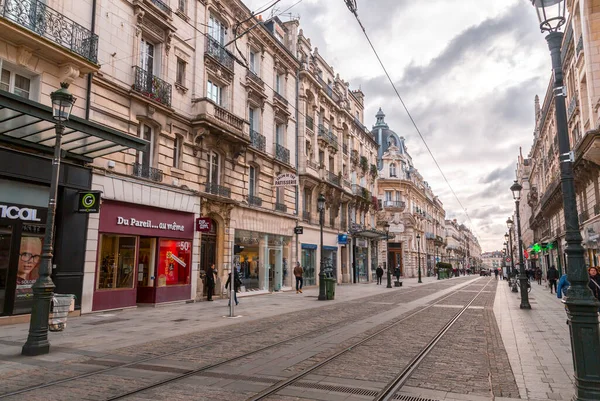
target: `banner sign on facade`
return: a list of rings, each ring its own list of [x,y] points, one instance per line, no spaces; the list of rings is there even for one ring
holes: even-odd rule
[[[348,235],[346,234],[338,234],[338,244],[343,245],[347,245],[348,241]]]
[[[284,173],[275,177],[274,184],[275,187],[281,187],[294,186],[298,185],[298,179],[296,174],[292,173]]]
[[[196,230],[197,232],[206,233],[210,232],[212,228],[212,219],[204,217],[201,217],[196,219]]]
[[[82,213],[100,213],[100,207],[101,191],[85,191],[78,193],[78,199],[77,212]]]

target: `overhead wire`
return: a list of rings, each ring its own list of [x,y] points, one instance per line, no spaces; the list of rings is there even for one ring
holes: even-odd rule
[[[356,0],[344,0],[349,10],[355,17],[361,29],[371,48],[383,70],[393,89],[411,122],[426,148],[445,181],[473,228],[472,229],[476,234],[473,222],[469,215],[446,176],[422,134],[417,124],[405,103],[379,55],[358,15],[356,3]]]

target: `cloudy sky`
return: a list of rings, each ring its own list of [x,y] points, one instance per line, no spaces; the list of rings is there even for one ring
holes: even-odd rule
[[[515,175],[516,159],[521,146],[526,157],[532,143],[534,118],[534,95],[543,97],[550,78],[550,57],[530,0],[503,0],[491,1],[469,0],[357,0],[359,17],[434,155],[470,217],[470,222],[451,192],[407,116],[344,0],[303,0],[288,11],[300,19],[301,28],[319,52],[354,89],[360,87],[366,95],[365,125],[372,127],[378,107],[383,107],[389,127],[405,138],[416,166],[444,204],[448,218],[454,218],[474,229],[484,251],[501,249],[507,216],[512,214],[514,204],[509,188]],[[252,11],[266,4],[268,0],[244,0]],[[282,0],[276,7],[281,12],[299,0]]]

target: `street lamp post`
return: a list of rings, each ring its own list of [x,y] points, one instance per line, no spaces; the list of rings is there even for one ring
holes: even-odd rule
[[[53,107],[53,117],[56,121],[55,128],[56,135],[52,165],[48,209],[42,255],[39,271],[39,276],[32,287],[33,295],[33,301],[28,338],[22,348],[22,355],[33,356],[49,353],[50,345],[48,338],[48,323],[50,311],[50,305],[55,287],[50,276],[52,267],[54,232],[58,184],[60,169],[62,136],[64,132],[64,122],[68,120],[75,100],[73,96],[68,90],[68,83],[61,83],[61,88],[50,94]]]
[[[386,274],[387,280],[387,284],[386,288],[392,288],[391,271],[391,265],[389,259],[389,247],[388,249],[389,243],[389,232],[390,226],[387,220],[384,226],[386,233],[386,246],[388,254],[387,261],[388,262],[387,269],[387,276]]]
[[[504,264],[506,268],[506,275],[505,275],[510,287],[509,272],[509,265],[506,261],[506,257],[508,257],[508,234],[505,234],[504,239],[505,237],[505,241],[504,243],[505,249],[503,249],[504,257]]]
[[[514,263],[514,255],[513,250],[512,235],[512,231],[513,223],[512,219],[508,218],[506,223],[509,230],[508,233],[508,237],[510,253],[511,265],[511,271],[510,275],[512,276],[516,276],[515,268]],[[512,280],[512,292],[518,292],[518,287],[516,281],[517,280]],[[506,239],[506,234],[505,237]]]
[[[419,234],[417,234],[416,239],[417,239],[418,257],[418,283],[422,283],[421,270],[420,250],[420,240],[421,238]]]
[[[521,236],[520,219],[520,213],[519,208],[522,186],[515,180],[513,184],[510,188],[513,194],[513,199],[515,200],[516,214],[516,220],[517,236],[519,259],[519,267],[520,277],[519,277],[521,293],[521,298],[520,309],[531,309],[531,306],[529,302],[527,289],[528,281],[526,274],[523,257]]]
[[[319,291],[318,300],[327,300],[325,284],[324,259],[323,236],[324,217],[325,207],[325,196],[321,193],[318,198],[317,203],[318,210],[319,214],[320,234],[320,261],[319,284]]]
[[[561,54],[563,35],[559,30],[565,23],[565,0],[532,0],[532,4],[536,7],[542,32],[550,32],[546,37],[551,55],[554,80],[554,100],[560,164],[564,219],[566,227],[566,248],[568,271],[568,280],[571,284],[567,292],[566,304],[571,340],[571,348],[573,353],[575,385],[576,391],[574,400],[600,400],[600,359],[591,356],[600,354],[600,340],[598,316],[598,303],[587,286],[589,280],[584,261],[584,253],[577,212],[577,204],[573,171],[573,158],[570,149],[567,125]]]

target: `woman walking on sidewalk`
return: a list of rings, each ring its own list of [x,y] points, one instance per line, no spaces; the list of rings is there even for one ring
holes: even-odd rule
[[[589,287],[592,291],[597,300],[600,300],[600,276],[598,273],[598,268],[596,267],[589,267],[588,272],[590,277],[589,282]],[[599,311],[600,313],[600,309],[599,307]]]

